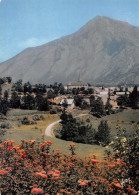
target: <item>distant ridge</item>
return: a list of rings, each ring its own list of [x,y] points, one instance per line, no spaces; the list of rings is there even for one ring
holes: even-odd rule
[[[99,16],[90,21],[75,33],[61,38],[38,47],[30,48],[25,50],[16,56],[0,64],[0,76],[11,76],[15,80],[21,79],[25,82],[29,81],[33,83],[52,83],[56,81],[59,82],[66,83],[77,80],[80,71],[82,74],[82,79],[87,82],[94,84],[98,84],[102,83],[109,84],[139,84],[139,28],[131,25],[126,22],[119,21],[111,19],[107,17]]]

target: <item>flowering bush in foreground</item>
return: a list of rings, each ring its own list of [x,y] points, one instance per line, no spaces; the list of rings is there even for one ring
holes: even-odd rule
[[[134,188],[134,182],[129,179],[128,172],[127,170],[130,168],[126,163],[119,159],[119,158],[115,160],[111,157],[105,157],[103,161],[100,162],[95,155],[91,155],[84,160],[78,159],[75,155],[76,144],[70,142],[69,148],[71,155],[67,154],[63,154],[58,150],[51,152],[50,148],[52,143],[51,141],[42,140],[42,143],[37,142],[34,140],[29,141],[23,140],[22,141],[21,145],[17,145],[13,146],[14,142],[8,140],[0,145],[0,190],[3,195],[7,195],[18,194],[22,195],[37,194],[48,195],[55,194],[53,195],[79,194],[83,195],[96,194],[129,194],[137,194],[137,192]],[[126,180],[126,182],[122,182]]]

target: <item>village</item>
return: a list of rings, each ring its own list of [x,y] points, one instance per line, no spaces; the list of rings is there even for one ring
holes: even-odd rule
[[[7,92],[8,99],[11,99],[13,91],[16,91],[17,95],[20,97],[20,101],[22,102],[22,98],[28,95],[28,94],[35,98],[37,94],[41,94],[45,99],[46,97],[48,102],[51,107],[51,110],[63,109],[63,107],[66,107],[67,111],[70,111],[69,112],[74,109],[89,109],[92,101],[98,99],[96,98],[100,98],[102,101],[104,106],[106,105],[108,101],[112,108],[113,112],[117,111],[120,107],[117,102],[117,98],[122,97],[123,97],[125,94],[128,98],[129,96],[133,90],[134,87],[120,86],[119,87],[115,86],[108,87],[100,86],[93,86],[83,81],[80,72],[78,78],[76,82],[71,82],[67,85],[64,86],[60,83],[54,83],[54,85],[47,86],[44,84],[32,85],[28,82],[29,83],[22,84],[22,81],[20,80],[15,83],[10,82],[13,80],[9,77],[5,77],[0,79],[1,93],[1,97],[4,97],[4,94]]]

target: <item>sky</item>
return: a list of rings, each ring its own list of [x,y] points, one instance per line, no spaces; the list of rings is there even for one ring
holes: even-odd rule
[[[38,46],[67,35],[74,33],[90,20],[97,16],[106,16],[118,20],[124,21],[129,23],[135,26],[139,26],[139,0],[0,0],[0,62],[6,61],[19,53],[25,49],[29,47],[33,47]]]

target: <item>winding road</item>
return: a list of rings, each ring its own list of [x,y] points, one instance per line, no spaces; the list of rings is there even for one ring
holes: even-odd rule
[[[45,129],[45,134],[46,136],[55,137],[53,133],[52,128],[57,124],[61,122],[61,120],[57,120],[59,121],[56,121],[47,126],[46,131]],[[80,116],[85,116],[90,114],[81,114],[75,117],[76,118]]]
[[[59,121],[56,121],[47,126],[46,131],[45,129],[45,134],[46,136],[55,137],[52,131],[53,126],[54,126],[59,123],[61,122],[61,120],[57,120]]]

